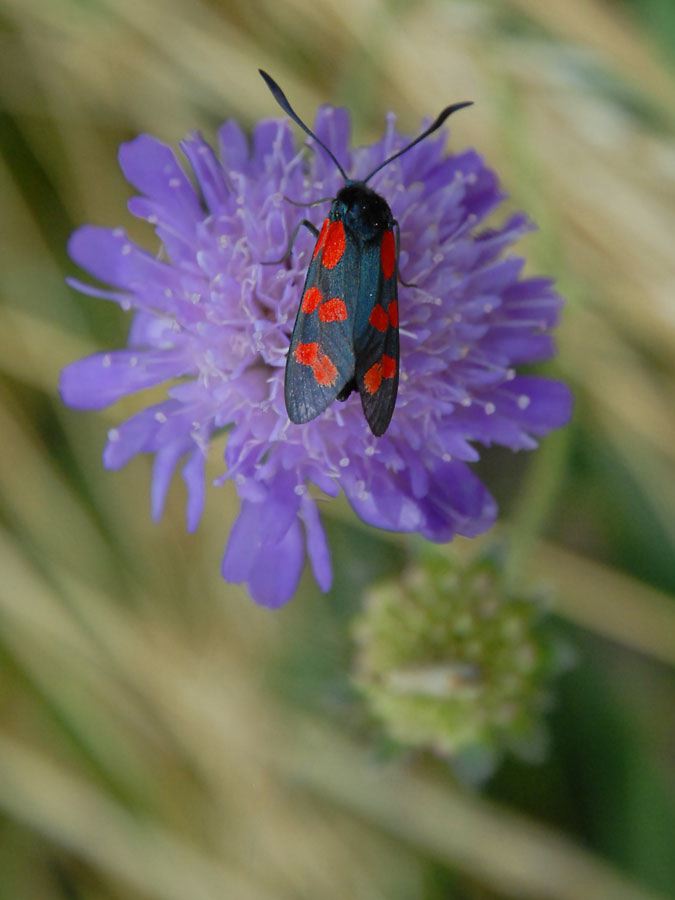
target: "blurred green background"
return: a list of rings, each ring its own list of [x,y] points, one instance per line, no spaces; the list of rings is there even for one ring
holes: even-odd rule
[[[530,0],[391,2],[383,0],[0,0],[0,735],[0,900],[346,900],[483,900],[502,898],[675,898],[675,254],[675,5],[669,0]],[[98,416],[62,408],[55,389],[60,367],[86,353],[123,344],[129,319],[113,306],[76,295],[65,286],[67,237],[78,224],[124,225],[151,248],[150,236],[126,213],[127,188],[115,164],[118,143],[146,130],[174,144],[194,127],[211,137],[220,121],[234,115],[246,126],[279,112],[255,71],[259,65],[272,72],[307,118],[321,101],[351,108],[358,142],[376,137],[390,108],[408,132],[448,102],[471,97],[477,104],[454,131],[453,148],[474,144],[501,174],[514,206],[527,209],[542,229],[523,243],[531,271],[553,274],[568,300],[553,373],[571,383],[577,397],[574,422],[531,455],[488,452],[479,468],[503,507],[500,526],[484,540],[441,550],[467,557],[498,539],[507,547],[508,583],[551,592],[556,633],[576,651],[576,665],[557,681],[546,760],[533,765],[509,757],[480,791],[462,784],[451,765],[429,753],[393,751],[353,690],[353,622],[369,585],[402,572],[416,545],[361,526],[341,501],[324,506],[337,573],[335,590],[323,597],[308,576],[291,605],[275,614],[256,608],[241,590],[219,580],[219,559],[238,504],[231,488],[212,489],[198,534],[184,534],[182,486],[175,485],[164,521],[154,526],[149,517],[150,462],[139,458],[121,472],[105,472],[99,460],[107,429],[137,406],[132,400]],[[223,445],[212,450],[214,474]]]

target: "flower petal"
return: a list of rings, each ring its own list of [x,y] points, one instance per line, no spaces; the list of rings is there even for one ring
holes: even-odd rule
[[[260,549],[261,543],[259,536],[259,525],[262,507],[262,503],[244,500],[241,505],[241,510],[231,530],[222,563],[221,571],[224,578],[229,581],[239,583],[247,581],[255,558]]]
[[[72,235],[68,247],[69,254],[76,263],[102,281],[116,286],[137,290],[148,283],[155,288],[175,288],[179,286],[177,273],[169,266],[161,262],[129,241],[123,229],[110,229],[93,226],[83,226]]]
[[[176,442],[160,449],[156,454],[153,469],[151,488],[151,503],[152,517],[156,522],[160,519],[163,513],[166,497],[177,463],[186,450],[181,443]]]
[[[206,455],[200,446],[191,455],[183,468],[182,473],[188,492],[187,513],[187,532],[194,532],[197,528],[202,516],[205,502],[205,479]]]
[[[225,579],[236,583],[247,582],[253,599],[261,605],[274,608],[282,605],[290,599],[298,584],[304,559],[304,549],[300,528],[296,518],[278,541],[263,541],[262,534],[264,530],[270,532],[266,519],[270,516],[266,504],[244,501],[238,518],[233,527],[224,556],[221,571]]]
[[[374,526],[393,531],[408,532],[418,530],[424,521],[419,503],[406,493],[390,473],[379,471],[379,467],[372,474],[368,488],[365,488],[363,479],[355,478],[357,471],[344,475],[342,481],[348,501],[362,520]]]
[[[248,581],[251,596],[257,604],[270,608],[278,608],[290,600],[298,587],[304,561],[304,542],[299,523],[295,521],[278,544],[269,544],[262,548],[255,560]]]
[[[316,502],[306,495],[302,500],[300,514],[305,526],[307,551],[313,573],[321,590],[326,592],[330,589],[333,577],[330,553],[324,529],[319,514]]]
[[[113,429],[108,434],[108,443],[104,451],[103,459],[105,467],[111,469],[117,469],[123,466],[134,456],[141,452],[149,452],[153,448],[155,436],[159,427],[158,416],[166,418],[171,404],[163,403],[143,410]]]
[[[573,395],[567,386],[561,382],[534,376],[519,376],[508,384],[509,401],[508,414],[531,433],[540,436],[567,424],[571,418],[573,405]]]
[[[295,153],[293,137],[290,127],[285,120],[267,119],[257,124],[253,133],[253,158],[260,171],[266,171],[270,166],[279,168],[291,160]]]
[[[448,541],[456,534],[472,537],[484,532],[494,523],[497,513],[497,506],[495,501],[477,476],[463,462],[440,462],[429,464],[430,474],[434,484],[434,490],[427,495],[424,505],[425,520],[420,532],[431,540],[438,542]]]
[[[181,143],[181,148],[186,155],[194,171],[208,208],[212,213],[216,214],[228,199],[229,192],[226,183],[222,166],[212,150],[199,133],[195,133]]]
[[[194,224],[202,218],[203,214],[198,197],[172,149],[152,136],[142,134],[132,141],[122,144],[119,151],[119,162],[126,179],[143,194],[159,203],[162,208],[172,217]]]
[[[105,408],[126,395],[188,372],[189,364],[184,362],[175,351],[148,351],[141,353],[128,350],[107,353],[99,353],[75,362],[66,367],[61,374],[59,389],[64,402],[76,408],[96,410]]]
[[[314,131],[317,136],[332,152],[345,171],[349,174],[351,166],[351,156],[349,152],[351,129],[349,114],[346,109],[321,106],[318,111],[314,123]],[[315,177],[319,180],[334,174],[340,177],[334,163],[321,147],[316,145]]]
[[[241,172],[246,171],[248,167],[249,153],[248,143],[245,134],[236,121],[228,119],[220,128],[218,132],[218,142],[221,160],[226,170]]]

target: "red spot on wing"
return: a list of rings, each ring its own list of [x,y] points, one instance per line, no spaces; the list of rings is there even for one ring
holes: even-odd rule
[[[373,309],[370,315],[369,322],[374,328],[381,332],[385,332],[387,330],[389,323],[389,318],[383,307],[378,303]]]
[[[383,379],[390,379],[395,376],[397,367],[396,359],[385,354],[381,358],[368,369],[363,378],[365,388],[368,393],[372,395],[376,394],[382,383]]]
[[[297,362],[310,367],[318,384],[322,386],[330,386],[336,383],[338,371],[330,358],[320,350],[318,342],[310,342],[298,344],[294,352],[294,356]]]
[[[399,324],[398,303],[394,300],[389,304],[388,311],[389,322],[392,327],[396,328]]]
[[[382,375],[385,379],[395,377],[397,365],[396,363],[396,359],[385,354],[384,354],[381,361],[382,369]]]
[[[319,352],[319,346],[317,342],[312,342],[310,343],[302,343],[298,344],[294,352],[294,356],[297,361],[298,362],[304,365],[313,366],[317,359]]]
[[[346,238],[344,226],[341,220],[330,222],[327,231],[323,247],[322,265],[328,269],[332,269],[338,264],[344,253],[346,244]],[[321,242],[321,235],[318,241]]]
[[[348,318],[348,312],[344,301],[339,298],[335,297],[324,302],[319,309],[319,319],[323,322],[331,322],[346,321]]]
[[[318,358],[312,366],[314,377],[318,384],[322,386],[332,386],[336,382],[338,374],[338,370],[330,358],[325,353],[319,353]]]
[[[395,273],[396,251],[395,240],[393,231],[389,230],[384,233],[381,244],[381,263],[383,274],[385,279],[389,279]]]
[[[307,289],[303,297],[301,308],[303,313],[312,314],[323,299],[323,296],[321,292],[317,287],[314,286]]]
[[[313,252],[313,257],[314,259],[323,248],[325,244],[328,231],[330,225],[330,221],[327,217],[324,221]]]
[[[364,376],[364,386],[369,394],[374,395],[380,388],[382,380],[382,364],[380,360],[370,367]]]

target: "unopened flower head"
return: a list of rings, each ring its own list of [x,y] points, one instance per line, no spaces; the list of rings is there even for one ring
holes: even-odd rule
[[[194,133],[181,143],[187,167],[168,146],[145,134],[120,147],[120,164],[127,179],[140,193],[129,201],[130,212],[154,225],[162,253],[144,251],[120,228],[82,227],[70,239],[72,260],[106,286],[98,287],[72,279],[71,284],[83,293],[115,302],[134,314],[127,347],[94,355],[69,365],[62,374],[61,391],[65,402],[80,409],[101,409],[145,387],[166,385],[166,397],[111,430],[104,456],[105,466],[118,469],[138,453],[153,453],[152,511],[160,517],[169,484],[178,466],[188,487],[187,524],[195,530],[203,512],[206,455],[213,434],[228,429],[223,471],[217,483],[233,479],[242,507],[227,544],[221,569],[226,580],[246,583],[254,601],[275,608],[294,594],[307,555],[320,588],[328,590],[332,579],[330,554],[314,495],[317,490],[334,497],[343,491],[359,518],[379,528],[420,534],[437,543],[486,530],[496,517],[495,501],[469,466],[480,457],[475,445],[502,444],[515,450],[535,448],[537,438],[568,421],[571,402],[567,387],[555,381],[516,373],[518,364],[542,361],[554,353],[549,330],[555,325],[562,301],[546,278],[522,277],[523,260],[503,252],[532,227],[523,214],[513,214],[498,228],[487,228],[483,221],[504,199],[496,177],[474,150],[446,155],[444,134],[429,139],[377,174],[370,185],[386,198],[401,229],[400,273],[412,287],[400,286],[401,379],[395,415],[385,436],[376,439],[368,430],[357,394],[304,425],[290,424],[284,405],[284,368],[291,330],[313,246],[312,236],[301,232],[287,264],[263,264],[284,254],[295,225],[305,216],[320,225],[326,208],[292,205],[335,195],[344,182],[325,153],[297,150],[289,122],[271,119],[258,124],[250,142],[233,120],[221,126],[216,150]],[[351,151],[349,116],[344,110],[324,107],[316,114],[315,131],[354,179],[364,176],[405,143],[390,117],[382,140]]]
[[[393,738],[405,745],[432,750],[455,759],[479,754],[493,765],[506,749],[528,758],[538,758],[546,744],[542,715],[549,705],[550,680],[570,663],[567,648],[555,638],[542,615],[544,606],[532,597],[506,590],[499,557],[483,555],[463,561],[437,551],[424,553],[420,561],[406,570],[403,576],[381,584],[369,592],[355,629],[358,645],[356,680],[371,710]]]

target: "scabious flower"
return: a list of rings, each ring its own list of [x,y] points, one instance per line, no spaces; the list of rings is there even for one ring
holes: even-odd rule
[[[84,294],[113,301],[134,313],[127,347],[74,362],[62,372],[61,391],[65,403],[80,409],[101,409],[140,389],[167,384],[165,398],[112,429],[103,455],[106,468],[118,469],[139,453],[153,453],[152,512],[159,518],[170,481],[179,465],[188,489],[187,526],[194,531],[201,517],[205,492],[205,463],[211,437],[227,430],[224,472],[216,483],[233,480],[242,503],[225,551],[221,572],[227,580],[246,583],[255,602],[275,608],[289,599],[297,588],[306,552],[321,590],[329,590],[332,576],[329,550],[311,487],[334,497],[343,491],[359,518],[381,529],[420,533],[432,541],[447,542],[456,534],[473,536],[489,528],[496,516],[495,501],[468,465],[480,457],[475,445],[503,444],[515,450],[535,448],[536,438],[568,421],[571,402],[567,387],[555,381],[516,373],[516,365],[544,360],[554,352],[549,330],[556,322],[562,301],[548,279],[522,277],[523,260],[502,252],[532,227],[524,215],[515,213],[496,229],[481,223],[504,200],[496,176],[473,149],[447,156],[444,136],[424,141],[373,178],[372,187],[386,198],[401,228],[400,276],[414,286],[400,286],[401,379],[395,415],[385,437],[370,434],[357,394],[305,425],[290,424],[284,405],[284,364],[314,239],[301,231],[287,264],[265,265],[284,254],[295,225],[304,216],[320,224],[328,208],[308,207],[315,199],[335,195],[343,182],[325,153],[297,151],[288,122],[268,119],[255,127],[251,147],[235,121],[226,122],[219,131],[217,152],[196,133],[181,143],[194,183],[170,147],[145,134],[120,147],[120,163],[125,176],[140,194],[129,201],[130,212],[154,225],[162,252],[149,253],[131,241],[122,228],[81,227],[70,239],[70,256],[106,287],[97,287],[73,279],[70,283]],[[344,110],[325,107],[318,112],[314,130],[355,179],[364,176],[405,143],[390,116],[383,140],[351,152],[349,116]],[[287,197],[309,205],[304,209],[289,203]]]

